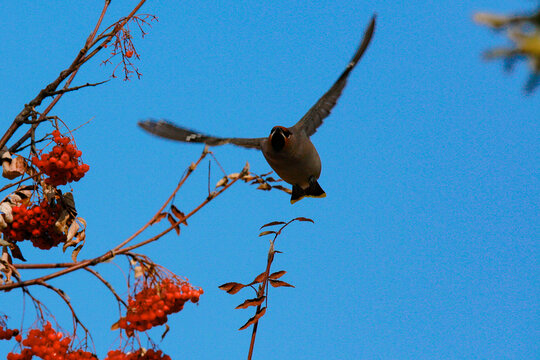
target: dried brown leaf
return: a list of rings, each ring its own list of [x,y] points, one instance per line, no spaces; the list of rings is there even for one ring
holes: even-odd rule
[[[276,232],[274,231],[264,231],[260,233],[259,236],[260,237],[266,235],[272,234],[276,234]]]
[[[64,209],[63,209],[60,214],[58,219],[55,224],[56,229],[60,232],[66,234],[73,220],[73,218],[70,213],[70,212]]]
[[[73,221],[71,225],[70,225],[67,233],[66,242],[67,243],[71,241],[77,233],[79,231],[80,227],[79,223],[77,221]]]
[[[159,222],[168,215],[166,212],[161,212],[161,213],[157,215],[151,220],[150,225],[153,225]]]
[[[171,214],[167,214],[167,218],[171,225],[173,225],[175,230],[178,236],[179,234],[180,236],[180,227],[178,223],[177,225],[177,221]]]
[[[85,229],[87,224],[85,219],[81,217],[77,217],[76,220],[80,222]]]
[[[277,225],[287,224],[285,222],[281,221],[275,221],[265,224],[259,228],[261,229],[265,227]]]
[[[273,185],[273,188],[283,191],[288,194],[292,194],[292,193],[291,189],[285,187],[280,185]]]
[[[1,213],[0,215],[0,231],[6,228],[7,226],[7,224],[5,220],[3,215]]]
[[[75,216],[76,218],[77,214],[74,198],[72,193],[71,192],[67,192],[67,193],[62,194],[62,202],[64,206],[74,218]]]
[[[10,193],[12,194],[8,195],[9,201],[13,204],[18,204],[22,202],[22,197],[16,193]]]
[[[57,193],[57,189],[53,186],[49,184],[44,181],[41,181],[40,184],[43,191],[43,194],[48,202],[51,202],[56,197]]]
[[[0,213],[2,213],[4,217],[6,222],[9,223],[13,222],[13,218],[12,209],[11,205],[7,202],[4,202],[0,203]]]
[[[161,340],[163,340],[168,332],[169,332],[170,328],[168,324],[164,324],[166,325],[166,329],[165,330],[161,336]]]
[[[71,255],[72,261],[75,262],[77,261],[77,258],[78,254],[83,247],[84,243],[82,243],[76,247],[73,251]]]
[[[219,289],[223,290],[230,294],[235,294],[241,290],[243,288],[247,286],[240,283],[232,282],[230,282],[219,286]]]
[[[14,276],[20,279],[20,274],[17,269],[13,265],[12,258],[7,250],[7,248],[3,248],[1,257],[0,258],[0,270],[3,274],[6,280],[3,280],[0,273],[0,282],[7,284],[13,283],[14,282],[10,279]]]
[[[249,319],[239,330],[243,330],[257,322],[265,313],[266,311],[266,307],[262,308],[256,313],[256,315]]]
[[[232,180],[239,178],[241,174],[239,173],[231,173],[233,174],[229,174],[227,177]]]
[[[216,184],[215,186],[216,188],[224,186],[228,183],[229,180],[227,176],[225,176],[219,180]]]
[[[112,325],[111,326],[110,330],[115,331],[113,330],[118,330],[120,328],[119,325],[119,321],[116,322]]]
[[[33,187],[24,186],[24,187],[19,188],[13,193],[19,196],[22,200],[27,199],[31,197],[33,193]]]
[[[286,271],[282,270],[282,271],[275,272],[269,275],[269,279],[270,279],[274,280],[279,278],[283,276],[285,273],[286,275]]]
[[[270,279],[270,283],[272,286],[273,287],[293,287],[294,289],[294,286],[290,284],[280,280],[276,280]]]
[[[315,222],[311,219],[303,217],[298,217],[292,220],[301,221],[305,221],[313,223]]]
[[[23,261],[27,261],[26,260],[23,256],[21,251],[17,244],[13,243],[11,243],[10,247],[11,253],[13,257]]]
[[[280,181],[275,179],[272,177],[268,177],[264,180],[268,182],[273,182]]]
[[[263,183],[261,184],[256,188],[258,189],[268,191],[272,189],[272,186],[267,183]]]
[[[134,276],[135,278],[139,278],[144,275],[144,268],[142,266],[138,265],[134,267]]]
[[[171,205],[171,211],[175,217],[176,216],[179,219],[183,219],[185,216],[185,214],[181,211],[174,205]],[[182,221],[182,223],[186,226],[188,225],[186,220]]]
[[[264,272],[260,274],[253,280],[254,281],[250,284],[260,283],[264,281],[266,277],[266,272]]]
[[[264,177],[269,175],[273,173],[273,171],[270,171],[266,173],[260,175],[260,177]]]
[[[3,170],[3,177],[4,177],[10,180],[14,179],[24,174],[26,170],[26,163],[23,157],[18,156],[10,162],[5,160],[2,164]]]
[[[0,159],[3,164],[4,161],[11,162],[12,157],[6,146],[5,146],[1,149],[0,150]]]
[[[266,297],[264,296],[259,297],[254,299],[249,299],[245,300],[242,304],[238,305],[235,309],[243,309],[247,308],[251,306],[257,306],[261,304],[262,304]]]

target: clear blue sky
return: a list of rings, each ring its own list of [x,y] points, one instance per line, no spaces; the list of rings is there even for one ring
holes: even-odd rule
[[[481,53],[489,47],[506,44],[505,39],[471,22],[475,10],[505,12],[533,9],[535,1],[464,1],[389,2],[385,1],[252,2],[148,2],[141,11],[160,17],[143,41],[137,37],[142,79],[125,82],[119,79],[65,96],[53,112],[74,128],[92,119],[75,135],[91,172],[73,187],[79,213],[88,221],[87,243],[79,258],[93,257],[116,245],[145,223],[173,189],[186,167],[199,156],[202,146],[164,141],[141,132],[135,122],[148,117],[167,118],[182,125],[218,135],[254,137],[266,136],[274,125],[292,126],[337,78],[353,53],[373,12],[379,15],[373,42],[352,76],[333,113],[313,137],[324,165],[320,181],[328,196],[324,199],[305,199],[291,206],[287,195],[279,191],[263,192],[241,183],[233,187],[191,219],[179,238],[174,233],[143,250],[153,259],[206,290],[198,306],[189,306],[171,319],[171,329],[160,347],[174,359],[241,359],[246,357],[251,332],[237,330],[254,312],[233,309],[252,293],[227,294],[216,287],[228,281],[246,282],[264,270],[268,243],[257,235],[261,224],[303,216],[316,222],[293,224],[278,241],[278,249],[285,252],[276,259],[273,269],[289,271],[283,279],[297,286],[270,290],[268,311],[260,323],[254,359],[531,359],[540,357],[538,244],[540,91],[526,98],[521,91],[529,70],[522,63],[511,75],[504,73],[500,63],[483,63]],[[4,2],[0,5],[4,30],[0,32],[1,116],[5,128],[26,103],[70,64],[100,14],[102,2]],[[67,291],[84,323],[92,329],[99,357],[116,344],[117,333],[108,330],[118,316],[117,304],[104,287],[84,271],[50,282]],[[263,173],[271,170],[259,152],[226,146],[213,149],[227,172],[238,172],[248,160],[254,172]],[[190,210],[207,196],[207,161],[175,200],[182,211]],[[82,69],[73,85],[108,79],[113,67],[99,65],[103,54]],[[0,296],[0,307],[17,326],[22,315],[21,293],[17,290]],[[55,313],[66,330],[72,329],[67,308],[46,289],[32,289]],[[34,251],[26,244],[22,249],[30,262],[70,261],[58,248],[47,253]],[[124,294],[124,276],[117,266],[107,263],[96,268]],[[105,24],[130,11],[126,1],[113,1]],[[24,326],[31,325],[35,314],[27,300]],[[13,343],[0,342],[0,354],[8,353]],[[218,168],[213,164],[213,183],[219,179]],[[127,261],[117,258],[114,262],[125,270]],[[29,278],[40,272],[25,271],[22,276]]]

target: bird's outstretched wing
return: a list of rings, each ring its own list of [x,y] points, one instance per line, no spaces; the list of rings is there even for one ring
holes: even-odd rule
[[[317,102],[292,128],[294,132],[304,130],[307,135],[310,136],[315,133],[317,129],[322,123],[324,118],[328,116],[335,105],[343,90],[346,84],[347,78],[349,74],[358,62],[367,48],[374,32],[376,16],[374,14],[366,30],[361,43],[353,57],[341,75],[333,85]]]
[[[260,149],[263,138],[221,138],[203,134],[185,128],[179,127],[169,122],[162,120],[147,119],[149,120],[139,121],[138,125],[148,132],[157,136],[165,138],[184,142],[203,143],[211,146],[215,146],[227,144],[232,144],[248,148]]]

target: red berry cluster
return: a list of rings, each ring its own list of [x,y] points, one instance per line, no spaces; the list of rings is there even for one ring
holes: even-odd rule
[[[70,182],[80,180],[89,169],[89,165],[83,163],[79,159],[82,153],[71,142],[70,138],[61,136],[59,131],[56,130],[52,132],[54,142],[56,143],[51,152],[42,154],[41,158],[35,157],[32,158],[32,163],[40,169],[44,173],[49,176],[45,181],[53,186],[64,185]]]
[[[9,340],[13,337],[17,335],[18,335],[19,331],[18,329],[14,329],[4,328],[4,326],[0,325],[0,340]]]
[[[194,303],[198,302],[203,290],[193,288],[188,282],[177,279],[170,279],[166,278],[156,285],[152,287],[145,287],[140,292],[136,293],[134,298],[130,297],[128,304],[129,307],[126,316],[121,318],[118,323],[119,327],[126,330],[126,333],[131,336],[134,330],[141,331],[145,331],[155,326],[164,324],[167,320],[168,315],[179,312],[183,309],[185,302],[190,300]]]
[[[127,354],[120,350],[112,350],[108,352],[107,357],[103,360],[171,360],[170,356],[163,354],[161,350],[157,350],[149,349],[143,354],[143,350],[139,349],[137,352]]]
[[[34,247],[46,250],[58,245],[61,242],[65,241],[65,235],[56,229],[55,224],[59,217],[61,210],[61,206],[56,203],[49,204],[45,199],[38,205],[28,208],[26,204],[12,207],[13,221],[3,231],[6,238],[14,242],[21,241],[27,239],[31,240]]]
[[[30,360],[35,356],[43,359],[58,360],[97,360],[96,356],[88,352],[82,350],[68,351],[72,339],[69,337],[64,337],[62,333],[54,330],[48,321],[43,328],[43,330],[37,329],[30,330],[27,336],[23,341],[20,335],[16,337],[17,341],[22,342],[23,348],[20,354],[10,352],[7,356],[7,360]]]

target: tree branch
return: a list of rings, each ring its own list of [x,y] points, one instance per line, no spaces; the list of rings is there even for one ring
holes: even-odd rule
[[[59,90],[53,92],[48,95],[51,96],[52,96],[78,90],[82,88],[89,87],[94,87],[105,83],[111,80],[106,80],[96,83],[86,83],[86,84],[70,88],[66,88]]]
[[[186,215],[179,219],[176,223],[172,224],[167,228],[158,234],[150,238],[128,247],[117,248],[118,246],[102,255],[95,258],[72,263],[70,267],[65,266],[69,264],[51,264],[52,268],[64,267],[62,270],[37,278],[15,283],[5,284],[0,286],[0,291],[6,291],[15,288],[24,287],[39,284],[42,282],[70,273],[77,270],[105,262],[113,258],[117,255],[125,254],[130,251],[157,240],[183,223],[197,212],[212,200],[224,192],[249,172],[247,164],[242,170],[240,175],[226,185],[220,190],[211,194],[199,205]],[[42,264],[37,267],[31,267],[22,265],[13,265],[17,268],[35,269],[38,268],[46,268],[47,264]],[[120,244],[123,246],[129,242],[127,240],[132,239],[136,236],[132,236]],[[136,235],[143,231],[139,230]],[[190,168],[194,166],[193,163]]]
[[[88,267],[87,267],[83,269],[89,272],[99,279],[112,293],[116,298],[118,302],[122,304],[127,308],[128,308],[128,306],[116,292],[111,284],[104,279],[98,272]]]

